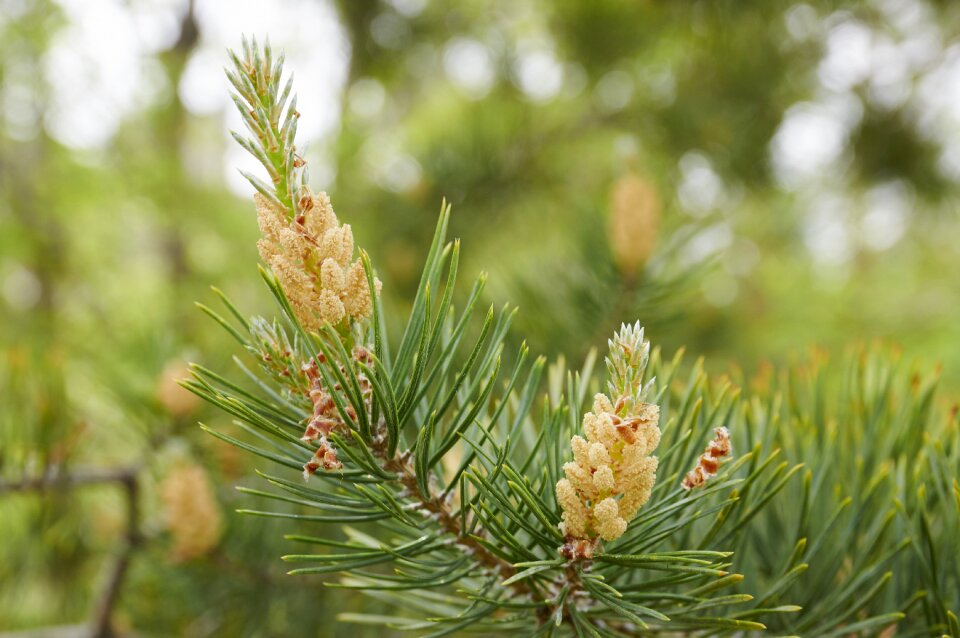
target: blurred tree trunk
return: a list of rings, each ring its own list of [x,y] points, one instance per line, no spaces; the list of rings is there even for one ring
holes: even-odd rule
[[[160,189],[157,194],[163,210],[170,213],[164,239],[164,249],[172,285],[177,288],[188,279],[190,272],[181,219],[186,212],[180,207],[189,199],[182,196],[191,188],[189,176],[185,174],[182,163],[178,160],[183,150],[188,131],[187,126],[189,115],[180,97],[178,88],[188,61],[199,40],[199,30],[195,15],[195,0],[188,0],[184,15],[181,20],[179,36],[172,48],[163,53],[160,57],[167,74],[171,90],[169,98],[159,112],[154,128],[156,147],[165,157],[170,158],[177,182],[168,188]],[[174,313],[182,313],[185,306],[178,302]]]
[[[380,49],[373,39],[370,28],[371,22],[382,9],[382,3],[378,0],[337,0],[336,5],[351,44],[351,53],[346,83],[347,88],[358,78],[363,76],[366,70],[374,64],[379,54]]]

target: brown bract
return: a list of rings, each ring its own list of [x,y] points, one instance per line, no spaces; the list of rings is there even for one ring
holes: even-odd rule
[[[339,383],[334,383],[332,387],[326,387],[318,366],[328,364],[324,354],[319,354],[301,368],[309,384],[309,397],[313,405],[313,412],[306,426],[302,440],[308,442],[318,444],[314,454],[305,464],[303,476],[305,480],[321,469],[329,471],[342,469],[342,463],[338,458],[336,450],[326,438],[336,430],[343,432],[347,430],[347,424],[336,405],[335,394],[340,398],[346,414],[351,420],[356,420],[358,416]],[[355,371],[365,410],[369,416],[372,400],[372,387],[370,381],[363,372]],[[356,346],[352,353],[353,361],[364,364],[370,364],[370,354],[364,347]],[[340,371],[343,376],[348,375],[346,368],[341,364]]]
[[[711,478],[715,476],[721,464],[731,453],[732,449],[728,430],[724,427],[717,427],[715,431],[715,438],[709,442],[703,454],[699,457],[697,465],[686,475],[682,482],[682,487],[688,490],[702,486]]]

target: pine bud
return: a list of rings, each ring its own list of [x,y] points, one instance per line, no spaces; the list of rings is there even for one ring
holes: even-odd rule
[[[306,481],[319,470],[332,471],[342,469],[342,464],[337,455],[337,451],[327,439],[331,432],[338,430],[342,432],[349,429],[336,405],[334,392],[346,406],[345,411],[352,420],[357,418],[354,408],[349,405],[349,398],[338,383],[332,388],[326,387],[318,365],[328,365],[322,353],[302,367],[301,371],[309,385],[308,397],[313,404],[313,413],[300,440],[318,445],[313,455],[304,465],[303,477]],[[355,372],[363,403],[363,408],[369,416],[372,407],[373,389],[370,381],[363,372]],[[361,346],[356,346],[351,355],[356,363],[369,364],[371,360],[369,351]],[[347,376],[348,372],[344,365],[339,365],[340,373]]]

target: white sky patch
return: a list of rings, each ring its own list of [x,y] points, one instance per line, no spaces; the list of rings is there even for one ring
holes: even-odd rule
[[[856,92],[863,90],[869,107],[882,111],[903,109],[919,133],[942,147],[941,170],[953,179],[960,177],[960,166],[955,166],[954,158],[960,158],[960,147],[954,153],[950,148],[960,145],[960,62],[956,45],[944,51],[941,29],[927,4],[921,0],[872,0],[885,23],[874,27],[852,18],[850,12],[838,11],[820,20],[809,5],[797,4],[785,13],[786,26],[795,40],[822,38],[824,53],[817,69],[821,95],[808,102],[799,103],[788,109],[770,145],[772,166],[779,183],[788,190],[815,189],[826,183],[840,181],[851,131],[859,125],[863,115],[864,104]]]
[[[178,95],[185,108],[196,116],[207,116],[216,114],[227,108],[222,95],[226,89],[214,74],[215,70],[220,70],[225,66],[226,58],[223,48],[217,53],[211,48],[200,48],[190,57],[184,70],[178,89]]]
[[[840,159],[846,147],[851,130],[861,121],[864,106],[854,94],[842,94],[828,97],[820,102],[801,103],[790,107],[771,142],[772,162],[775,175],[784,187],[793,188],[820,177]]]
[[[51,92],[45,123],[49,133],[65,145],[78,148],[98,148],[104,146],[114,134],[123,118],[138,106],[136,98],[142,82],[141,56],[142,51],[131,15],[117,0],[59,0],[69,24],[55,34],[43,60],[44,74]]]
[[[872,69],[868,84],[869,97],[873,103],[887,110],[893,110],[906,102],[912,92],[912,70],[906,57],[899,46],[889,38],[883,37],[878,40],[872,52]]]
[[[521,52],[516,65],[516,74],[519,87],[527,97],[536,102],[545,102],[554,98],[563,86],[564,76],[564,68],[562,64],[556,57],[552,49],[545,46],[532,46]]]
[[[149,56],[172,45],[177,38],[180,19],[186,4],[179,0],[145,0],[132,6],[120,0],[57,0],[67,19],[67,25],[55,34],[43,61],[43,72],[50,90],[50,102],[45,119],[46,128],[53,137],[68,146],[85,149],[100,148],[108,143],[126,116],[150,103],[165,89],[159,75],[157,61]]]
[[[858,21],[850,20],[842,22],[831,29],[826,39],[826,53],[819,66],[818,76],[822,84],[827,88],[834,91],[846,91],[867,79],[871,71],[873,34],[870,28]]]
[[[867,248],[879,252],[893,247],[903,236],[907,228],[911,210],[911,198],[906,186],[900,182],[888,182],[872,188],[865,197],[867,209],[861,220],[861,236],[863,243]]]
[[[297,109],[305,115],[298,122],[298,145],[303,153],[315,146],[320,148],[336,131],[340,121],[340,102],[345,83],[350,52],[348,39],[330,0],[283,0],[267,3],[256,0],[198,0],[197,12],[202,38],[179,88],[182,96],[191,95],[187,108],[196,108],[199,116],[216,111],[213,106],[218,100],[226,115],[226,130],[245,131],[241,119],[229,97],[230,87],[223,70],[228,61],[225,52],[226,48],[241,49],[241,35],[256,36],[261,43],[268,37],[275,52],[285,53],[285,73],[294,75],[298,98]],[[229,139],[224,165],[224,174],[229,188],[237,194],[250,195],[254,190],[237,171],[238,167],[263,178],[264,168]],[[325,158],[307,154],[308,163],[321,164]]]
[[[872,4],[879,8],[889,22],[901,32],[908,32],[923,28],[931,22],[932,16],[930,8],[926,3],[919,0],[873,0]]]
[[[850,225],[849,212],[851,204],[846,198],[830,195],[824,195],[814,200],[807,213],[803,228],[803,240],[815,263],[825,266],[839,266],[847,263],[854,254]]]
[[[485,96],[490,90],[496,77],[492,55],[488,47],[479,41],[471,38],[454,38],[445,45],[443,55],[443,65],[446,73],[451,82],[467,96],[472,99],[479,99]]]
[[[930,139],[935,139],[942,128],[948,128],[952,120],[960,121],[960,110],[954,106],[960,96],[960,46],[954,45],[948,49],[942,61],[920,80],[917,89],[917,99],[921,107],[917,111],[917,123],[920,131]]]
[[[707,156],[699,152],[691,151],[683,155],[678,164],[681,174],[681,179],[677,190],[679,200],[683,209],[696,217],[702,217],[721,205],[725,195],[725,191],[723,181],[713,168],[712,164]]]
[[[835,92],[848,91],[861,84],[867,84],[870,100],[883,109],[892,110],[904,104],[912,93],[912,77],[932,63],[941,49],[941,37],[935,25],[924,21],[929,19],[917,3],[907,0],[898,2],[881,2],[889,20],[899,27],[900,33],[892,33],[888,30],[873,29],[855,20],[843,20],[831,30],[825,40],[826,53],[818,68],[818,75],[824,87]]]
[[[142,0],[133,4],[118,0],[59,0],[68,24],[55,35],[43,62],[43,71],[52,94],[44,125],[59,142],[77,148],[101,148],[109,142],[126,117],[147,105],[164,90],[162,70],[153,55],[175,44],[186,3],[182,0]],[[232,129],[243,128],[228,95],[229,85],[222,72],[228,61],[224,50],[240,47],[240,33],[270,39],[275,50],[285,50],[288,70],[297,75],[298,109],[309,114],[300,120],[298,130],[301,144],[326,140],[336,129],[340,120],[340,104],[349,56],[349,42],[330,0],[282,0],[266,3],[255,0],[196,0],[196,15],[202,37],[188,64],[178,92],[186,108],[195,115],[207,116],[226,111]],[[233,150],[232,140],[224,164],[229,188],[246,196],[253,190],[233,168],[236,164],[259,174],[257,161]]]
[[[936,65],[920,79],[911,106],[911,112],[918,129],[925,138],[938,144],[941,148],[938,167],[942,175],[954,181],[960,181],[960,45],[955,44],[948,48]]]
[[[126,11],[130,11],[138,41],[143,51],[148,52],[156,52],[168,49],[174,45],[179,36],[180,24],[188,4],[182,0],[139,0],[135,3],[123,2]],[[69,0],[74,3],[79,0]]]

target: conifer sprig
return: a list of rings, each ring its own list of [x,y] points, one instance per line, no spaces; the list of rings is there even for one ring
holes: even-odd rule
[[[956,593],[956,579],[937,570],[935,550],[924,553],[928,571],[918,583],[899,587],[912,596],[880,597],[891,578],[883,575],[905,550],[887,534],[894,517],[870,499],[893,484],[880,476],[859,489],[857,516],[840,535],[836,529],[843,509],[856,499],[841,500],[833,516],[826,471],[801,476],[802,461],[844,454],[843,461],[855,458],[855,437],[822,440],[809,431],[810,417],[780,394],[744,399],[731,383],[711,384],[698,361],[683,380],[680,354],[667,363],[645,339],[639,324],[627,325],[611,340],[607,402],[595,399],[593,417],[609,417],[602,427],[592,424],[599,447],[577,461],[591,472],[626,472],[625,449],[656,430],[658,441],[645,444],[639,458],[657,448],[656,482],[646,485],[640,509],[623,503],[632,484],[603,482],[570,480],[590,508],[608,498],[624,515],[614,531],[605,513],[572,538],[564,538],[555,488],[570,457],[570,439],[588,427],[587,398],[596,387],[589,364],[576,374],[555,365],[542,403],[544,359],[529,360],[526,347],[503,357],[513,312],[477,309],[485,278],[476,279],[462,312],[453,307],[460,244],[446,240],[450,209],[444,204],[400,344],[392,348],[374,274],[367,254],[360,255],[371,306],[368,316],[345,332],[326,322],[307,326],[279,275],[261,271],[278,307],[278,320],[248,320],[222,296],[231,320],[203,308],[241,343],[258,368],[239,362],[247,382],[236,382],[199,366],[185,386],[233,416],[244,435],[237,438],[207,427],[212,434],[263,459],[265,489],[243,488],[263,505],[244,514],[288,519],[293,529],[287,540],[310,548],[284,557],[296,575],[341,575],[327,586],[358,590],[396,607],[392,614],[342,614],[339,620],[386,625],[434,637],[465,631],[532,636],[730,635],[775,627],[825,636],[877,632],[923,604],[925,615],[912,626],[923,631],[947,631],[957,623],[945,601]],[[255,140],[249,143],[276,185],[271,199],[255,181],[260,195],[298,219],[296,191],[305,187],[293,148],[289,87],[279,90],[282,65],[250,42],[231,77]],[[940,533],[957,521],[930,517],[911,495],[922,490],[924,503],[950,501],[948,474],[959,454],[951,443],[929,455],[936,482],[921,472],[908,482],[900,518],[925,548],[941,546]],[[719,431],[743,452],[709,470],[695,489],[684,489],[684,477],[705,458],[731,457]],[[878,472],[895,444],[904,445],[910,460],[928,451],[896,434],[885,448],[871,446],[867,464]],[[881,417],[888,426],[925,415],[924,401],[906,411]],[[839,580],[842,589],[830,600],[812,597]],[[806,596],[797,593],[810,573],[814,587]],[[724,454],[700,453],[712,439]],[[810,612],[793,603],[806,598]],[[821,406],[817,397],[801,405]]]

